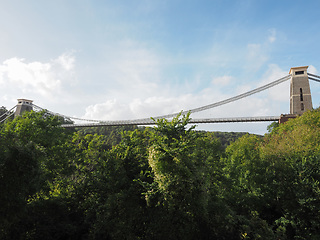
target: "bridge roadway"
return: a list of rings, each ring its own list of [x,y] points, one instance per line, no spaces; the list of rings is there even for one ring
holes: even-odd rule
[[[196,119],[192,119],[188,122],[191,124],[200,123],[224,123],[245,122],[259,122],[274,121],[278,121],[280,118],[280,116],[265,116],[261,117],[245,117],[223,118],[214,118]],[[111,121],[96,123],[71,124],[62,124],[61,126],[65,128],[84,127],[91,127],[112,126],[119,126],[140,125],[156,125],[155,121],[150,118],[151,119],[145,120],[129,120],[115,121]]]

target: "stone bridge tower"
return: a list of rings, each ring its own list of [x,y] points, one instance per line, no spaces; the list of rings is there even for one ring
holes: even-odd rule
[[[33,109],[32,102],[33,102],[32,100],[22,99],[18,99],[18,102],[14,116],[16,117],[23,114],[23,112],[28,111],[32,111]]]
[[[304,112],[308,110],[312,110],[312,103],[310,87],[308,78],[307,71],[308,66],[304,66],[302,67],[295,67],[291,68],[289,74],[293,75],[292,76],[291,78],[290,91],[290,114],[299,115],[303,114]]]

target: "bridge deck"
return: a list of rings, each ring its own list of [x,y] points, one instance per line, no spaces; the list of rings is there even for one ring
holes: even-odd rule
[[[278,116],[264,116],[262,117],[245,117],[223,118],[216,118],[196,119],[192,119],[188,122],[192,124],[197,123],[223,123],[244,122],[260,122],[273,121],[277,121],[281,118]],[[118,126],[139,125],[156,125],[156,123],[151,119],[149,120],[142,120],[144,121],[139,120],[117,121],[111,121],[98,123],[94,123],[72,124],[62,124],[61,126],[65,128],[82,127],[90,127],[111,126]]]

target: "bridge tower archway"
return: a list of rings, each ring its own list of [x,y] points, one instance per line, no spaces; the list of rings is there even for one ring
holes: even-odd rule
[[[299,115],[303,114],[305,111],[312,110],[312,103],[311,94],[308,76],[307,72],[308,66],[304,66],[300,67],[295,67],[291,68],[289,74],[291,74],[290,91],[290,114]]]

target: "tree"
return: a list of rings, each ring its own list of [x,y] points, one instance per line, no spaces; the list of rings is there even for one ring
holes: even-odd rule
[[[157,125],[151,135],[151,140],[152,144],[149,148],[149,154],[148,159],[156,185],[153,185],[153,189],[146,193],[147,197],[152,199],[155,193],[160,193],[155,196],[163,209],[167,214],[167,218],[162,220],[162,238],[171,239],[193,239],[200,236],[200,223],[203,223],[207,215],[207,210],[208,198],[207,194],[208,186],[208,177],[205,171],[207,162],[206,158],[202,159],[201,152],[196,150],[198,136],[194,130],[194,125],[187,130],[187,125],[190,119],[188,114],[180,119],[180,115],[174,118],[170,121],[163,119],[157,120]]]
[[[267,126],[267,129],[270,134],[274,129],[275,129],[279,127],[279,122],[272,122],[271,124]]]
[[[247,136],[240,139],[228,147],[225,172],[230,182],[231,195],[226,195],[229,200],[229,204],[241,219],[241,226],[238,231],[248,237],[256,239],[262,236],[269,236],[268,239],[319,239],[319,214],[320,208],[319,183],[320,179],[319,170],[320,112],[316,110],[308,112],[297,118],[275,128],[261,140]]]
[[[76,134],[73,142],[79,150],[79,160],[77,164],[77,173],[76,175],[77,183],[74,190],[74,196],[77,201],[82,212],[85,212],[85,221],[88,225],[90,239],[135,239],[142,238],[145,234],[148,223],[148,216],[145,211],[146,203],[143,193],[144,189],[140,182],[149,182],[148,172],[150,171],[147,160],[148,130],[144,131],[137,129],[133,131],[124,132],[120,143],[111,149],[107,146],[108,140],[106,136],[86,134],[88,135]]]
[[[8,229],[20,219],[25,212],[28,197],[31,195],[36,193],[39,189],[41,168],[36,156],[33,152],[34,148],[31,144],[25,145],[18,143],[15,144],[11,143],[7,144],[5,137],[1,133],[0,142],[0,146],[1,150],[0,155],[0,184],[1,188],[0,201],[0,238],[3,239],[8,233]]]
[[[319,191],[320,171],[319,173],[320,147],[320,114],[319,110],[313,110],[308,112],[297,118],[279,126],[278,129],[267,136],[264,143],[261,147],[261,156],[266,164],[266,171],[265,176],[268,176],[265,190],[266,195],[270,197],[270,204],[277,210],[278,219],[274,220],[279,232],[283,231],[289,239],[294,237],[304,239],[315,239],[319,238],[318,232],[320,219],[318,214],[320,210]]]
[[[267,223],[265,218],[261,216],[264,206],[267,206],[264,197],[265,192],[261,189],[264,182],[265,174],[265,166],[260,156],[260,147],[262,139],[259,136],[247,134],[237,140],[226,148],[226,159],[224,159],[225,166],[223,171],[226,178],[224,179],[223,184],[226,190],[223,194],[228,205],[231,207],[233,214],[231,218],[235,225],[234,234],[234,239],[274,239],[274,235],[271,226]],[[261,238],[263,236],[266,238]]]
[[[66,131],[60,127],[60,123],[55,117],[46,115],[45,112],[27,112],[24,115],[6,123],[0,130],[1,137],[0,142],[1,151],[0,156],[0,177],[1,195],[0,200],[1,224],[1,233],[3,238],[10,238],[11,234],[24,236],[23,230],[26,224],[22,220],[27,218],[31,221],[29,215],[32,206],[36,203],[45,202],[53,195],[55,190],[72,171],[72,167],[69,161],[73,158],[69,153],[68,143],[71,139],[71,132]]]

